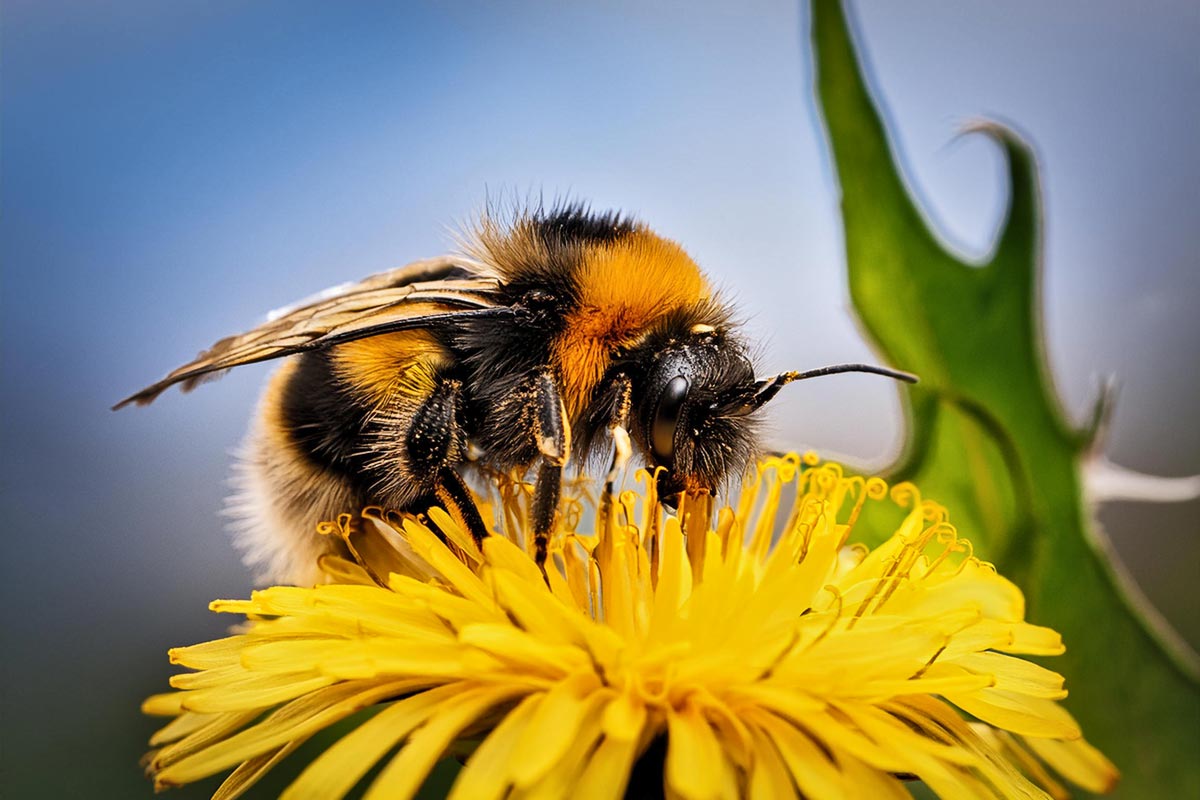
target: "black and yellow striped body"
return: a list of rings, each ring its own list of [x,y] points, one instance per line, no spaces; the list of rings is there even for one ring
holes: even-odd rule
[[[647,354],[703,331],[713,336],[728,323],[697,266],[678,245],[621,219],[569,210],[549,217],[525,219],[504,230],[484,226],[470,255],[483,271],[499,280],[499,305],[524,306],[528,312],[508,319],[467,320],[447,332],[420,330],[380,335],[296,356],[271,380],[240,470],[240,538],[266,578],[304,580],[316,575],[298,575],[296,567],[334,544],[315,534],[316,523],[369,504],[410,511],[436,503],[439,471],[461,465],[474,444],[486,465],[503,470],[534,467],[544,455],[538,443],[539,381],[548,376],[561,400],[570,456],[582,464],[597,447],[616,410],[608,385],[617,371],[627,383],[642,378]],[[293,536],[289,548],[278,545]]]
[[[303,583],[318,579],[316,557],[339,546],[334,539],[316,534],[316,524],[373,504],[405,509],[432,498],[437,470],[445,461],[461,460],[466,442],[456,438],[461,428],[440,424],[421,424],[420,416],[448,386],[438,374],[447,362],[448,353],[422,333],[398,333],[375,337],[367,348],[360,342],[292,357],[273,377],[260,403],[259,417],[249,438],[234,478],[239,490],[231,502],[238,539],[263,577]],[[382,370],[392,367],[390,379],[384,382]]]

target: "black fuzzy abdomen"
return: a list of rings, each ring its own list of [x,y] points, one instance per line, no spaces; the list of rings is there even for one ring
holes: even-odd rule
[[[371,466],[374,456],[366,446],[374,432],[370,408],[353,395],[334,370],[330,355],[323,351],[312,351],[298,356],[298,363],[282,394],[282,422],[287,434],[303,457],[312,465],[341,480],[359,496],[365,499],[372,498],[377,479]]]

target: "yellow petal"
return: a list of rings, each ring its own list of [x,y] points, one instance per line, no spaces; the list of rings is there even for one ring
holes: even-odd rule
[[[470,624],[459,633],[459,642],[487,652],[498,661],[535,676],[549,680],[556,680],[574,672],[579,672],[591,669],[591,662],[586,653],[577,647],[545,641],[519,628],[495,624]]]
[[[235,800],[251,788],[269,771],[307,741],[308,736],[293,741],[248,760],[239,765],[221,784],[213,794],[211,800]]]
[[[672,517],[667,519],[660,537],[659,572],[653,607],[649,624],[648,638],[654,640],[666,637],[677,621],[680,610],[692,593],[692,571],[687,559],[683,535],[677,518]]]
[[[1002,729],[1030,737],[1046,737],[1062,739],[1077,739],[1081,734],[1078,725],[1067,711],[1053,701],[995,689],[987,689],[971,694],[947,694],[946,698],[960,708],[980,719]]]
[[[489,596],[486,604],[456,595],[438,586],[425,584],[403,575],[393,574],[388,577],[388,585],[395,594],[420,602],[427,610],[443,620],[453,628],[457,629],[474,622],[500,621],[505,618],[502,610],[498,608]]]
[[[460,693],[453,704],[446,704],[409,738],[408,743],[392,758],[373,782],[365,796],[366,800],[408,800],[419,790],[433,765],[440,759],[456,736],[465,728],[495,706],[511,698],[514,694],[512,687],[482,687]]]
[[[1052,656],[1059,655],[1066,651],[1060,634],[1052,629],[1024,623],[1014,623],[1011,627],[1011,641],[1004,645],[993,648],[1007,653]]]
[[[686,800],[706,800],[720,796],[724,780],[723,756],[715,732],[698,709],[688,706],[680,712],[668,708],[668,748],[665,773],[666,782],[670,789]]]
[[[167,652],[171,663],[181,665],[192,669],[205,670],[239,663],[241,650],[251,638],[245,635],[237,635],[185,647],[173,648]]]
[[[404,693],[410,685],[404,682],[364,685],[354,681],[327,687],[303,696],[280,708],[261,722],[182,759],[159,773],[157,779],[167,785],[188,783],[211,775],[299,738],[304,737],[380,700]]]
[[[512,797],[522,800],[558,800],[572,795],[592,753],[602,737],[600,722],[600,716],[597,712],[606,699],[603,694],[597,693],[585,699],[585,710],[578,727],[567,742],[567,746],[546,772],[529,784],[517,780]]]
[[[843,753],[865,763],[873,769],[883,772],[904,772],[908,766],[903,757],[885,743],[877,742],[852,724],[847,724],[844,715],[839,711],[836,716],[832,713],[810,714],[799,721],[806,731],[829,750],[837,754],[840,763]]]
[[[483,605],[490,604],[491,599],[486,587],[475,573],[454,555],[439,538],[426,527],[412,519],[405,519],[403,523],[404,536],[420,557],[447,580],[449,584],[467,599]]]
[[[158,771],[193,753],[199,752],[213,744],[227,738],[251,723],[261,715],[258,710],[247,712],[235,712],[211,715],[191,715],[207,718],[211,721],[204,726],[195,730],[173,743],[163,747],[155,754],[151,762],[151,769]]]
[[[520,626],[531,634],[555,643],[582,644],[586,638],[582,628],[593,625],[592,620],[570,605],[549,594],[540,573],[534,580],[509,570],[496,568],[486,571],[487,578],[495,585],[498,600],[505,609],[510,612]]]
[[[961,749],[965,755],[972,755],[976,758],[975,770],[996,789],[991,797],[997,792],[1007,800],[1044,800],[1044,796],[1036,786],[1050,787],[1040,780],[1034,786],[1000,751],[995,729],[982,723],[967,724],[961,716],[942,701],[925,696],[914,695],[884,706],[885,710],[934,741],[943,741],[949,733],[951,746]],[[992,734],[987,741],[976,731],[984,731]],[[1025,756],[1028,760],[1036,762],[1031,756]]]
[[[590,598],[589,564],[590,560],[586,550],[578,541],[579,536],[571,536],[564,545],[563,554],[566,576],[566,582],[572,601],[577,609],[589,615],[593,613]],[[553,587],[556,595],[560,594],[560,589]]]
[[[355,559],[366,571],[374,583],[384,585],[390,573],[406,574],[423,581],[432,578],[437,573],[392,524],[372,513],[363,514],[361,526],[351,530],[342,538]]]
[[[604,622],[623,638],[628,639],[636,634],[636,614],[634,606],[633,587],[629,557],[629,547],[625,544],[613,545],[605,563],[600,564],[603,591],[601,596],[604,612]]]
[[[323,672],[352,680],[363,673],[381,676],[403,676],[429,684],[470,677],[499,666],[501,662],[483,653],[452,645],[441,646],[425,645],[415,648],[411,642],[401,641],[381,641],[364,643],[360,650],[341,660],[329,659],[321,665]]]
[[[183,707],[191,711],[207,713],[261,709],[302,697],[334,683],[337,679],[321,675],[261,675],[251,674],[247,678],[212,688],[185,692],[182,701]]]
[[[946,761],[956,766],[969,767],[980,767],[980,759],[971,751],[917,733],[890,714],[870,705],[854,703],[839,703],[836,708],[878,746],[904,761],[913,761],[913,772],[918,759],[924,761],[923,756],[931,756],[940,761]]]
[[[153,734],[149,742],[151,746],[158,746],[181,739],[194,732],[225,717],[230,716],[229,714],[202,714],[191,712],[184,712]]]
[[[1063,688],[1064,680],[1061,675],[1025,660],[996,653],[971,653],[954,659],[953,663],[980,674],[994,675],[996,688],[1030,696],[1051,699],[1060,699],[1066,697],[1067,693]]]
[[[411,629],[403,635],[311,640],[271,640],[245,649],[242,660],[245,669],[261,674],[296,675],[305,670],[348,677],[369,677],[380,673],[385,669],[378,665],[371,665],[351,676],[337,670],[337,665],[353,663],[357,660],[377,658],[386,653],[409,650],[407,660],[416,663],[446,661],[457,662],[461,653],[451,632],[443,626],[434,632],[421,629]]]
[[[466,557],[474,564],[482,562],[483,556],[473,537],[465,531],[461,525],[456,521],[443,509],[435,506],[429,509],[429,518]],[[502,539],[502,537],[489,537],[491,538]]]
[[[510,775],[516,785],[526,787],[543,777],[564,754],[574,740],[586,714],[590,712],[598,696],[596,690],[601,684],[593,672],[575,674],[553,686],[536,709],[523,734],[514,756]]]
[[[1081,738],[1071,741],[1063,741],[1041,738],[1029,738],[1024,741],[1040,757],[1062,776],[1089,792],[1102,794],[1111,791],[1119,780],[1119,771],[1101,752]]]
[[[299,800],[303,798],[340,798],[353,788],[360,778],[397,744],[423,723],[444,703],[453,704],[464,693],[464,686],[448,685],[422,692],[393,703],[337,741],[308,766],[281,796],[281,800]]]
[[[783,719],[767,712],[753,710],[747,712],[751,719],[777,747],[791,775],[804,797],[810,800],[839,800],[848,796],[847,787],[838,768],[808,736]]]
[[[177,716],[185,711],[182,704],[183,696],[179,691],[152,695],[143,701],[141,707],[142,713],[154,716]]]
[[[538,694],[525,697],[513,710],[509,712],[485,739],[471,756],[455,782],[447,800],[499,800],[507,794],[510,784],[508,773],[512,763],[512,757],[529,720],[545,695]]]
[[[487,558],[487,562],[492,568],[511,571],[526,581],[532,586],[538,587],[544,595],[547,589],[541,571],[529,555],[506,538],[497,536],[488,538],[484,542],[484,552]]]
[[[946,612],[968,607],[977,607],[989,618],[1008,621],[1021,621],[1024,616],[1024,598],[1018,587],[992,570],[975,561],[966,561],[954,576],[940,582],[926,581],[908,583],[906,591],[898,592],[885,608],[890,613],[903,613],[925,617],[933,617]]]
[[[356,563],[334,555],[326,554],[318,558],[318,565],[322,572],[331,583],[357,585],[375,585],[376,581],[363,567]]]
[[[756,727],[751,729],[754,742],[754,761],[750,774],[749,788],[751,797],[762,798],[780,798],[797,797],[796,790],[786,766],[771,740],[760,729]]]
[[[900,780],[851,756],[844,756],[839,759],[846,778],[847,785],[853,787],[854,796],[879,800],[911,800],[911,796]]]
[[[978,691],[995,685],[995,679],[989,674],[976,674],[956,668],[929,669],[922,677],[903,681],[883,680],[867,680],[846,695],[875,699],[919,693],[933,694],[957,693]]]
[[[577,800],[619,800],[624,797],[633,766],[638,753],[638,742],[633,740],[605,737],[589,758],[586,766],[573,789],[571,796]]]
[[[646,706],[640,697],[636,697],[633,692],[627,690],[617,695],[605,706],[602,717],[602,728],[606,738],[637,742],[643,733],[647,718]]]
[[[729,689],[726,695],[730,703],[736,706],[745,704],[764,708],[781,716],[796,720],[815,712],[821,712],[826,708],[826,702],[794,687],[777,685],[767,682],[756,682]]]

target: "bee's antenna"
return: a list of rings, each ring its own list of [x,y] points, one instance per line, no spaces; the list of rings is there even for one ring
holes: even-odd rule
[[[781,386],[791,382],[822,376],[851,372],[867,373],[880,375],[909,383],[917,383],[919,379],[916,375],[900,370],[874,365],[856,363],[829,366],[800,372],[787,372],[777,376],[775,380],[782,380]]]
[[[918,377],[910,373],[885,367],[859,363],[834,365],[800,372],[786,372],[755,383],[755,393],[748,405],[750,410],[757,409],[770,400],[787,384],[811,378],[843,373],[856,372],[880,375],[908,383],[918,383]]]

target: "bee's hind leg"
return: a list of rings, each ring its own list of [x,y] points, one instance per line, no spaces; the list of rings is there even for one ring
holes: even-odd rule
[[[482,552],[483,540],[491,534],[479,513],[478,508],[462,478],[453,468],[446,466],[439,472],[435,492],[438,503],[469,533]]]
[[[408,469],[420,476],[432,476],[432,487],[414,506],[428,508],[434,505],[442,506],[450,516],[470,534],[480,548],[489,532],[465,483],[454,467],[465,459],[467,435],[461,424],[461,383],[446,379],[425,400],[412,418],[405,442],[408,460]]]

